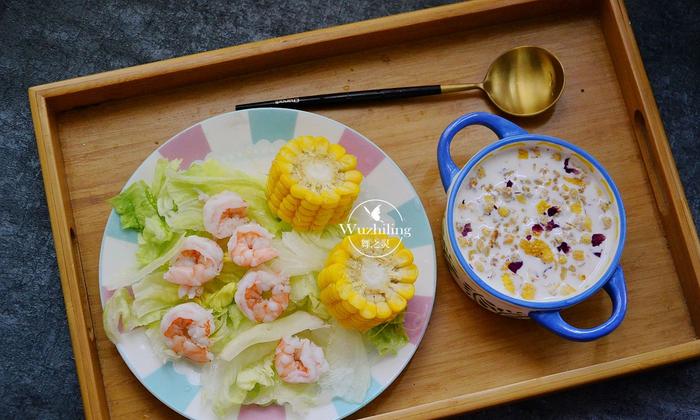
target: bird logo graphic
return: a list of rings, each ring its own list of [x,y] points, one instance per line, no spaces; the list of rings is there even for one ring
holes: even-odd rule
[[[381,212],[381,204],[379,204],[370,211],[367,207],[363,205],[363,207],[365,211],[375,222],[379,222],[383,223],[380,216]]]

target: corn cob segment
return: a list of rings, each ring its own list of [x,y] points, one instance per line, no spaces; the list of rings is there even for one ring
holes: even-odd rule
[[[413,261],[413,254],[400,243],[398,239],[381,234],[356,234],[345,237],[330,253],[325,267],[319,274],[317,280],[320,292],[320,299],[328,311],[344,327],[359,331],[365,331],[377,325],[391,320],[406,308],[408,302],[414,295],[414,283],[418,275],[418,270]],[[362,248],[362,254],[354,247],[362,244],[363,240],[372,242],[376,240],[387,240],[390,249],[397,245],[396,251],[382,257],[369,257],[371,251]]]
[[[347,216],[360,190],[360,184],[363,178],[362,173],[356,170],[357,160],[355,156],[348,154],[342,146],[330,143],[325,137],[301,136],[290,141],[281,148],[272,163],[268,178],[266,193],[269,207],[275,214],[298,230],[321,230],[330,224],[342,222]]]

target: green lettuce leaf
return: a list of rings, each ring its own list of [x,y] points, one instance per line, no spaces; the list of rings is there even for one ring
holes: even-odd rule
[[[284,231],[279,239],[275,239],[274,246],[279,254],[271,263],[276,270],[281,271],[290,276],[297,276],[320,271],[324,266],[330,250],[344,237],[340,229],[333,227],[327,229],[320,233],[310,232]]]
[[[181,234],[174,234],[169,227],[161,217],[157,216],[150,216],[145,219],[145,226],[138,238],[138,242],[139,246],[136,253],[137,261],[140,267],[143,267],[165,255],[176,245],[183,235]]]
[[[253,326],[253,324],[240,310],[234,303],[228,307],[225,311],[215,315],[215,324],[216,328],[210,337],[211,344],[210,349],[214,354],[219,354],[230,341],[237,335]]]
[[[146,222],[146,218],[158,215],[156,199],[148,185],[143,181],[138,181],[129,186],[126,190],[109,200],[110,203],[120,217],[121,229],[133,229],[139,231],[143,230]]]
[[[281,381],[277,381],[271,386],[259,386],[248,393],[245,403],[251,403],[265,405],[272,403],[283,404],[288,404],[294,412],[302,416],[311,408],[328,403],[337,396],[349,402],[358,403],[364,400],[371,383],[370,371],[367,353],[361,333],[344,329],[336,323],[332,323],[330,328],[320,329],[298,334],[310,339],[316,344],[322,347],[330,369],[320,377],[318,383],[304,384],[291,384]]]
[[[202,377],[203,393],[205,399],[210,402],[218,415],[223,416],[242,404],[268,405],[273,403],[286,404],[296,413],[302,415],[311,408],[328,403],[337,396],[350,402],[363,402],[371,382],[368,358],[361,333],[344,329],[335,323],[331,323],[330,328],[307,330],[296,334],[302,337],[308,338],[323,348],[326,359],[330,367],[329,371],[323,374],[317,383],[307,384],[290,384],[280,380],[273,366],[274,351],[279,338],[248,346],[229,361],[219,356],[204,370]],[[249,330],[258,329],[266,329],[265,324],[259,324]],[[285,334],[294,335],[294,329],[285,329]]]
[[[201,377],[203,388],[203,398],[210,403],[216,414],[223,416],[230,412],[233,408],[242,405],[250,392],[260,387],[268,387],[279,381],[272,367],[272,359],[277,342],[268,342],[254,345],[241,352],[236,358],[230,361],[225,361],[216,357],[213,362],[205,367]]]
[[[272,386],[276,380],[276,374],[273,368],[273,358],[274,352],[269,355],[258,362],[248,366],[239,372],[236,379],[236,385],[243,390],[250,391],[257,387],[265,387]]]
[[[319,318],[303,311],[297,311],[287,316],[268,323],[257,324],[253,327],[238,334],[225,346],[220,355],[223,360],[231,360],[249,347],[261,343],[276,341],[287,335],[293,335],[306,330],[314,330],[328,326]]]
[[[368,331],[364,334],[367,339],[376,349],[380,355],[391,354],[395,354],[408,343],[409,339],[404,327],[404,314],[403,312],[391,321],[378,325]]]
[[[213,353],[219,354],[226,344],[242,331],[251,327],[253,323],[247,319],[235,304],[234,299],[238,281],[245,274],[246,269],[238,266],[231,262],[225,262],[221,272],[217,278],[205,284],[203,294],[194,300],[201,306],[212,311],[215,323],[215,329],[210,337],[211,342],[210,349]]]
[[[206,283],[202,295],[196,299],[197,303],[206,308],[212,310],[215,315],[225,312],[230,305],[234,305],[234,297],[238,282],[246,272],[246,269],[238,266],[230,261],[226,261],[223,265],[221,272],[216,278]]]
[[[153,180],[151,184],[151,190],[154,196],[154,197],[158,197],[162,188],[165,184],[167,177],[168,171],[177,171],[179,168],[182,160],[180,159],[169,160],[165,159],[159,159],[156,164],[156,167]]]
[[[138,325],[145,325],[160,321],[163,315],[171,308],[186,301],[187,300],[178,296],[179,286],[162,279],[166,268],[161,268],[148,275],[144,279],[137,283],[133,284],[132,288],[134,295],[132,310],[138,321]]]
[[[138,323],[135,316],[132,311],[133,298],[127,288],[120,288],[115,292],[105,304],[103,310],[103,325],[107,336],[113,343],[117,343],[120,335],[122,331],[128,331],[137,326]]]
[[[326,320],[330,319],[330,315],[320,300],[320,293],[318,288],[316,279],[317,273],[309,273],[304,275],[292,277],[290,279],[291,290],[290,293],[290,305],[287,312],[299,310],[305,311],[317,316],[322,319]]]
[[[211,196],[224,191],[231,191],[237,193],[249,204],[248,211],[248,217],[260,224],[273,234],[277,234],[283,228],[283,223],[269,210],[265,194],[265,181],[236,170],[227,167],[215,160],[194,163],[186,171],[176,171],[172,168],[164,168],[165,178],[157,198],[157,207],[160,214],[164,216],[170,227],[175,230],[204,230],[202,213],[204,202],[207,196]]]
[[[121,229],[133,229],[140,232],[138,239],[139,246],[136,255],[139,267],[143,267],[167,253],[178,241],[182,237],[181,233],[175,234],[158,212],[157,205],[157,194],[161,189],[165,181],[165,174],[168,169],[176,168],[180,161],[159,160],[156,166],[156,175],[150,188],[144,181],[135,182],[119,195],[111,199],[110,203],[120,217]]]

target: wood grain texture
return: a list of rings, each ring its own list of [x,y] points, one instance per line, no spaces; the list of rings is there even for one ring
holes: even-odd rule
[[[58,140],[55,114],[47,106],[45,98],[30,89],[30,103],[38,146],[38,152],[44,176],[44,183],[51,220],[52,232],[56,248],[56,253],[73,349],[86,417],[99,419],[108,417],[108,409],[96,347],[92,316],[86,288],[78,246],[67,188],[61,148]]]
[[[554,110],[538,118],[513,120],[530,131],[564,138],[588,150],[605,165],[621,191],[628,218],[628,238],[622,261],[629,289],[629,312],[622,326],[611,335],[592,343],[568,343],[526,321],[507,319],[482,310],[458,290],[438,250],[438,289],[431,323],[413,361],[390,388],[358,414],[426,417],[474,409],[699,355],[696,327],[700,262],[697,236],[622,4],[615,0],[596,2],[511,1],[477,1],[256,43],[39,87],[32,91],[32,106],[79,375],[88,417],[115,416],[169,418],[174,414],[147,392],[130,372],[102,330],[97,272],[101,237],[109,211],[106,200],[117,193],[134,170],[161,143],[195,122],[233,109],[234,104],[317,92],[480,80],[498,53],[518,45],[541,45],[558,55],[566,70],[568,86]],[[434,157],[438,136],[450,121],[469,111],[496,111],[478,94],[466,93],[440,97],[412,99],[353,108],[322,109],[318,112],[354,128],[381,146],[407,174],[425,206],[437,242],[445,200]],[[611,306],[603,292],[565,313],[575,325],[591,326],[607,318]],[[476,126],[459,133],[452,148],[459,165],[496,137],[487,130]],[[575,5],[575,12],[561,12],[562,4]]]

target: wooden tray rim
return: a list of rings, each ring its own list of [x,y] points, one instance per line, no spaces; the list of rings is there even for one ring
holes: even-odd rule
[[[280,65],[313,58],[313,48],[382,36],[386,41],[435,23],[481,14],[492,18],[483,20],[478,26],[544,14],[565,8],[568,3],[549,0],[474,0],[470,2],[438,7],[255,42],[47,84],[29,88],[29,97],[67,315],[86,418],[110,418],[95,340],[68,191],[64,173],[62,152],[56,121],[58,113],[63,110],[229,76],[255,68],[255,61],[283,55],[287,57]],[[599,7],[609,49],[617,51],[612,56],[632,122],[639,122],[635,129],[665,229],[681,239],[670,243],[687,302],[700,302],[700,243],[663,127],[622,0],[568,1],[578,7]],[[388,418],[398,416],[409,418],[442,416],[509,402],[586,383],[700,356],[700,340],[696,339],[685,343],[611,361],[381,414],[372,418]],[[700,305],[687,305],[696,331],[700,323]],[[201,76],[200,69],[213,69],[208,76]],[[149,83],[160,79],[169,81],[156,84]],[[677,266],[680,259],[685,265],[682,270]],[[335,54],[347,52],[341,48]]]

